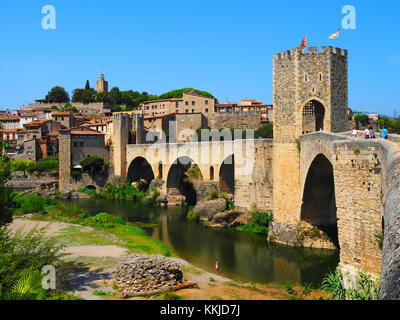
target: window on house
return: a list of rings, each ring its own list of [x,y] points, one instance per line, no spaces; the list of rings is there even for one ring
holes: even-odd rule
[[[208,113],[208,108],[205,108],[205,112]]]
[[[205,105],[208,105],[208,100],[205,100]]]
[[[79,142],[79,147],[84,147],[84,142],[80,141],[82,142]]]
[[[186,107],[189,103],[188,101],[185,101],[185,102]]]
[[[187,109],[186,108],[185,113],[188,113],[190,111]]]
[[[192,113],[195,113],[195,109],[192,109]]]
[[[195,101],[192,101],[192,106],[196,105],[195,104]]]
[[[76,147],[78,147],[78,142],[73,142],[73,146]]]
[[[320,72],[319,77],[319,81],[322,82],[322,74]]]
[[[64,121],[64,117],[61,117],[61,121]]]
[[[179,106],[179,103],[177,101],[175,104],[176,108],[180,107]]]
[[[306,73],[304,76],[304,81],[307,82],[308,80],[308,76]]]

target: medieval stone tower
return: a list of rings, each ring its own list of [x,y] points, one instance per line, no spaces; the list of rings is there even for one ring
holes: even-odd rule
[[[112,150],[113,154],[112,156],[113,160],[115,181],[116,184],[123,184],[126,182],[127,166],[126,160],[127,144],[141,144],[145,142],[144,125],[144,117],[140,114],[114,113],[113,116],[113,146]]]
[[[100,78],[101,79],[97,81],[97,92],[108,92],[108,81],[105,81],[104,74],[101,74]]]
[[[297,48],[273,55],[273,94],[274,116],[274,132],[273,165],[274,187],[273,197],[274,201],[274,219],[281,223],[292,225],[297,223],[300,219],[300,163],[299,152],[301,147],[298,139],[301,134],[323,130],[329,132],[342,132],[347,131],[348,85],[347,51],[337,48],[323,46],[320,53],[317,47],[310,47],[307,52],[302,48]]]

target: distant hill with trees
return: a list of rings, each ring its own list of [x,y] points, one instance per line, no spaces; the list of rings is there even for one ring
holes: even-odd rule
[[[204,91],[191,88],[186,88],[169,91],[159,96],[145,92],[140,93],[140,92],[131,90],[121,91],[118,87],[114,87],[108,92],[98,92],[94,89],[90,87],[89,81],[87,80],[84,88],[77,88],[72,91],[72,97],[71,99],[64,88],[57,86],[51,89],[45,99],[48,102],[61,103],[65,102],[80,103],[86,104],[96,102],[102,102],[108,105],[113,106],[115,111],[128,111],[137,108],[142,102],[152,100],[163,99],[182,98],[184,92],[196,91],[200,95],[206,96],[216,100],[216,104],[218,101],[211,93]]]
[[[183,94],[184,93],[188,92],[195,91],[200,95],[206,96],[212,98],[216,100],[216,103],[218,103],[218,101],[212,94],[208,92],[195,89],[191,88],[182,88],[184,89],[179,89],[170,91],[159,96],[159,99],[165,99],[182,98]]]

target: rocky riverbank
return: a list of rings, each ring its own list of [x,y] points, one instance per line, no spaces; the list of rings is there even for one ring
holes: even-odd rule
[[[225,228],[229,228],[244,225],[254,220],[252,216],[247,209],[241,208],[237,208],[229,209],[227,200],[224,198],[220,198],[212,200],[206,200],[199,203],[193,208],[194,212],[205,225],[209,227]]]

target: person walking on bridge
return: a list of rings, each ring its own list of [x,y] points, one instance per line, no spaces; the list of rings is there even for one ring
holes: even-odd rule
[[[388,129],[386,127],[385,125],[381,132],[381,137],[384,139],[388,139]]]
[[[370,139],[370,132],[369,128],[371,127],[368,126],[364,131],[365,140],[366,139]]]
[[[358,134],[357,136],[357,130],[355,126],[352,132],[352,138],[357,138]]]

